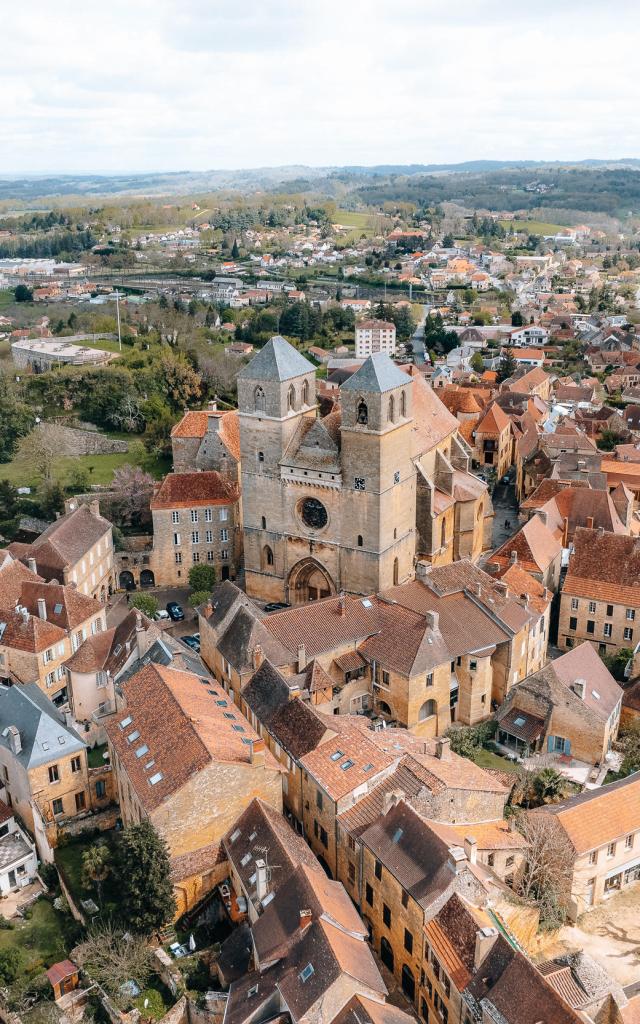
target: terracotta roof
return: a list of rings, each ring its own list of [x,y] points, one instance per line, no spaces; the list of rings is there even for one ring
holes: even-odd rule
[[[111,533],[112,525],[109,521],[91,511],[88,505],[82,504],[76,509],[62,516],[47,528],[30,546],[23,559],[31,556],[35,558],[38,573],[46,578],[77,563],[104,536]]]
[[[446,438],[457,432],[459,425],[457,419],[445,407],[433,389],[429,386],[421,374],[410,374],[413,381],[412,408],[412,453],[414,458],[431,450],[439,443]]]
[[[499,936],[488,955],[483,961],[483,969],[476,973],[469,987],[476,999],[488,1007],[489,1014],[494,1017],[497,1011],[500,1021],[506,1024],[581,1024],[583,1018],[567,1004],[547,982],[532,963],[520,952],[504,948],[508,944]]]
[[[213,505],[227,505],[235,503],[239,497],[238,487],[216,471],[188,473],[169,473],[155,492],[150,504],[151,510],[170,509],[185,507]]]
[[[410,1024],[411,1019],[405,1011],[388,1002],[382,1003],[359,994],[352,997],[339,1013],[332,1020],[332,1024]]]
[[[482,927],[490,927],[493,923],[485,912],[471,907],[455,893],[447,901],[437,915],[429,921],[425,927],[425,935],[435,954],[453,983],[460,992],[465,988],[473,976],[477,930]]]
[[[561,803],[541,808],[531,813],[551,813],[562,827],[577,854],[581,855],[591,850],[622,838],[640,829],[640,772],[636,772],[626,778],[594,790],[590,790]]]
[[[439,780],[424,777],[416,761],[409,756],[405,756],[391,774],[345,811],[339,814],[337,819],[342,829],[354,836],[358,836],[381,815],[386,794],[400,792],[409,803],[427,786],[433,791],[442,791],[443,787]]]
[[[518,563],[512,563],[500,572],[499,578],[508,585],[512,593],[521,597],[526,595],[530,605],[542,615],[553,600],[553,593],[546,588]]]
[[[23,615],[14,608],[6,610],[0,610],[0,624],[4,624],[4,629],[0,635],[0,645],[30,653],[39,653],[66,639],[66,631],[52,623],[30,614]]]
[[[377,601],[373,598],[358,598],[347,595],[344,599],[334,597],[314,602],[310,604],[280,611],[270,615],[262,620],[265,627],[281,644],[293,653],[297,652],[298,644],[304,644],[307,657],[313,657],[348,643],[363,640],[378,630]]]
[[[297,759],[315,748],[320,742],[327,732],[327,725],[309,704],[291,696],[289,685],[281,674],[265,659],[242,690],[242,699],[280,746],[292,757]]]
[[[499,728],[527,743],[534,743],[545,731],[546,720],[521,709],[517,706],[511,708],[499,721]],[[513,699],[517,702],[517,693]]]
[[[577,527],[574,537],[574,550],[569,559],[569,564],[563,587],[563,593],[640,608],[640,539],[607,532]]]
[[[476,841],[478,850],[482,851],[524,849],[526,845],[524,837],[516,830],[511,830],[508,821],[502,820],[463,824],[454,824],[442,823],[430,820],[429,824],[447,843],[463,845],[465,838],[472,838]]]
[[[542,520],[540,516],[535,515],[531,518],[518,532],[504,542],[490,557],[490,561],[499,564],[510,561],[512,551],[516,551],[518,561],[526,570],[536,572],[545,572],[554,560],[561,556],[562,544]]]
[[[33,580],[25,580],[22,585],[20,596],[20,604],[28,609],[34,616],[39,614],[39,600],[44,600],[47,620],[69,632],[100,612],[102,606],[100,602],[83,594],[74,587],[53,582],[40,582]]]
[[[0,569],[0,607],[12,608],[19,600],[23,583],[27,581],[38,581],[43,578],[35,574],[20,561],[16,559],[12,559],[3,563]]]
[[[318,747],[300,758],[303,767],[332,799],[337,800],[364,783],[368,783],[381,772],[391,767],[398,758],[398,754],[388,753],[378,747],[373,740],[358,726],[352,725],[348,722],[339,722],[340,733],[323,740]]]
[[[490,397],[490,391],[483,389],[477,389],[466,387],[460,387],[456,385],[449,385],[441,390],[439,397],[444,406],[453,414],[461,413],[476,414],[481,413],[487,401]]]
[[[204,874],[212,870],[216,864],[221,863],[224,859],[221,843],[213,842],[195,850],[186,852],[180,855],[171,858],[171,876],[174,882],[180,882],[192,877]]]
[[[345,673],[350,672],[357,671],[367,664],[365,660],[357,651],[348,651],[348,652],[336,658],[334,662],[341,671]]]
[[[88,637],[81,645],[69,660],[65,662],[65,667],[71,671],[81,673],[92,673],[103,669],[109,655],[115,633],[115,627]]]
[[[123,683],[124,707],[106,723],[108,735],[143,806],[152,811],[207,765],[217,762],[250,764],[252,747],[263,742],[222,689],[209,679],[202,680],[197,675],[149,663]],[[267,751],[266,764],[275,769],[276,763]],[[143,745],[149,749],[139,756],[135,753]]]
[[[495,433],[499,434],[510,426],[510,419],[497,403],[493,403],[477,425],[476,431],[482,433]]]
[[[174,425],[171,431],[171,437],[200,438],[204,437],[208,429],[209,413],[206,410],[202,411],[187,411],[179,422]]]

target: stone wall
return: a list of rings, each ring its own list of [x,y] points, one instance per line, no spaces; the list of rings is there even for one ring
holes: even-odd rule
[[[87,455],[126,453],[129,449],[128,441],[110,438],[99,432],[56,423],[56,432],[61,438],[61,454],[72,457]],[[46,429],[46,422],[38,429]]]

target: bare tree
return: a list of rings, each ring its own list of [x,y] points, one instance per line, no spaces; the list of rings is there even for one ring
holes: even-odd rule
[[[124,982],[134,979],[143,988],[152,972],[152,950],[143,937],[122,932],[109,924],[100,924],[90,929],[85,940],[75,949],[75,958],[93,980],[97,981],[120,1006],[125,1005],[129,999],[121,991]]]
[[[137,431],[141,428],[144,420],[140,407],[140,400],[133,394],[128,394],[123,397],[121,404],[110,414],[109,418],[112,424],[129,433]]]
[[[114,470],[112,488],[116,495],[117,511],[119,522],[126,525],[143,525],[150,520],[149,504],[156,481],[153,476],[137,466],[126,464]]]
[[[526,861],[517,884],[517,893],[525,900],[536,905],[540,912],[540,924],[547,927],[558,927],[566,917],[566,908],[570,897],[572,850],[565,836],[552,814],[541,812],[518,812],[516,819],[516,826],[527,844]]]
[[[65,454],[66,444],[65,431],[56,423],[40,423],[20,443],[17,457],[19,461],[30,468],[34,468],[45,483],[51,483],[55,462],[60,456]]]

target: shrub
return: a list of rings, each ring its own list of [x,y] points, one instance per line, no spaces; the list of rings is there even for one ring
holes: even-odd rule
[[[153,618],[157,612],[159,607],[157,599],[152,595],[144,593],[134,594],[130,601],[130,606],[139,610],[149,618]]]
[[[15,926],[11,921],[4,917],[4,915],[0,913],[0,930],[13,930]]]
[[[24,967],[24,957],[21,950],[13,946],[4,949],[0,949],[0,981],[5,985],[12,983]]]

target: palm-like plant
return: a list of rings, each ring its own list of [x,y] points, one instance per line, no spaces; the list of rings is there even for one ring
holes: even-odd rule
[[[532,780],[532,789],[536,799],[541,804],[554,803],[559,801],[564,797],[566,789],[566,782],[562,775],[555,769],[551,767],[545,767],[538,772]]]
[[[104,843],[98,842],[83,853],[83,880],[85,885],[95,885],[99,902],[102,903],[102,883],[108,876],[111,870],[110,861],[111,857],[109,847]]]

